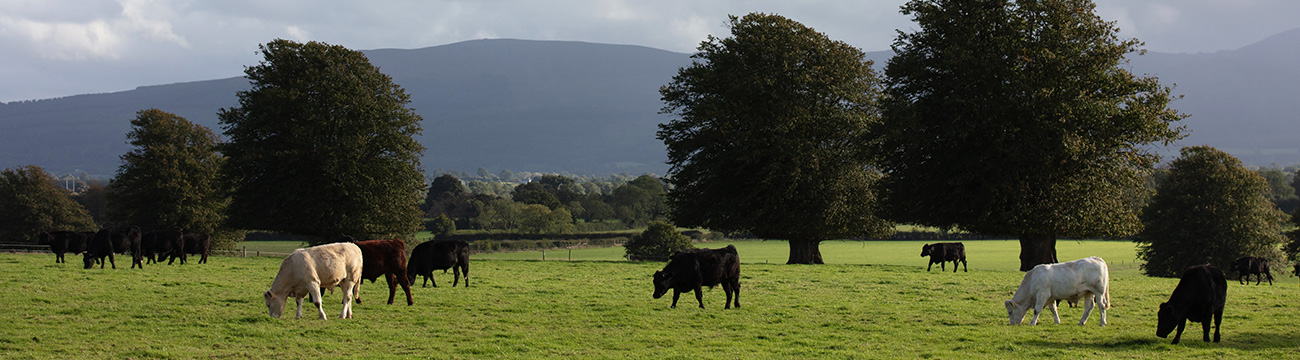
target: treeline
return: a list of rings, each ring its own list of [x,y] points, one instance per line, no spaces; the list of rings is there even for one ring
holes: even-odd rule
[[[467,183],[448,172],[433,179],[420,209],[425,213],[427,230],[440,235],[451,235],[456,229],[492,230],[526,234],[566,234],[578,232],[619,230],[645,226],[651,221],[667,219],[668,213],[666,201],[667,185],[654,175],[644,175],[628,180],[623,175],[609,178],[576,180],[563,175],[545,174],[524,178],[520,184],[499,180],[474,180]]]

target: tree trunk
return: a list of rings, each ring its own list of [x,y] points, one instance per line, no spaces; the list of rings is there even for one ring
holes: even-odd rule
[[[820,240],[789,240],[790,253],[787,264],[824,264],[819,248]]]
[[[1021,234],[1019,238],[1021,247],[1020,259],[1021,261],[1020,271],[1027,271],[1039,264],[1047,264],[1059,262],[1057,258],[1055,249],[1056,239],[1054,234]]]

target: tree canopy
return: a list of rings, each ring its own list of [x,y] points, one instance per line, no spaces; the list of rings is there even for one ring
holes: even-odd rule
[[[879,235],[892,230],[891,224],[875,216],[877,201],[869,186],[880,176],[869,168],[867,129],[878,122],[876,107],[879,79],[862,51],[782,16],[757,13],[729,17],[730,38],[709,37],[700,44],[692,65],[681,69],[669,84],[660,88],[664,112],[677,116],[661,126],[656,136],[667,146],[670,169],[666,179],[673,187],[668,197],[674,221],[680,226],[746,233],[765,238],[789,240],[790,249],[789,263],[821,263],[820,240],[853,236]]]
[[[1119,39],[1117,26],[1098,17],[1090,0],[958,1],[954,0],[911,0],[901,10],[918,24],[918,31],[900,34],[892,47],[897,55],[886,65],[886,92],[879,135],[878,163],[886,174],[882,186],[888,215],[899,222],[960,229],[986,234],[1019,236],[1021,243],[1021,271],[1038,264],[1058,262],[1055,249],[1056,237],[1128,236],[1142,229],[1137,213],[1145,196],[1143,185],[1158,157],[1150,145],[1166,144],[1181,137],[1182,128],[1172,124],[1185,116],[1169,108],[1171,89],[1161,85],[1156,77],[1136,76],[1125,69],[1125,54],[1139,53],[1140,41]]]
[[[341,233],[369,236],[409,237],[421,228],[421,213],[416,205],[425,185],[419,160],[423,147],[413,137],[421,133],[420,117],[408,106],[409,96],[361,53],[339,46],[316,42],[300,43],[279,39],[260,46],[264,60],[244,70],[252,88],[238,92],[239,106],[220,110],[219,117],[229,141],[222,149],[227,158],[225,172],[232,183],[231,222],[241,228],[277,231],[332,239]]]
[[[54,177],[38,166],[29,165],[0,171],[0,215],[0,238],[21,241],[34,242],[39,232],[54,231],[92,231],[97,227],[84,208],[69,197],[67,191],[57,186]]]
[[[110,218],[121,224],[139,226],[145,230],[160,229],[173,229],[188,232],[212,233],[224,224],[226,207],[229,200],[217,177],[224,158],[215,151],[220,141],[217,136],[207,128],[190,122],[184,118],[156,109],[140,110],[131,122],[132,128],[127,137],[134,149],[121,156],[122,162],[107,192]]]
[[[1240,256],[1255,256],[1268,258],[1276,264],[1282,264],[1284,258],[1278,247],[1286,240],[1282,233],[1282,226],[1290,219],[1275,207],[1266,197],[1270,190],[1268,183],[1256,173],[1245,168],[1239,160],[1224,152],[1207,146],[1182,148],[1180,157],[1170,164],[1170,174],[1157,185],[1157,193],[1141,217],[1146,228],[1134,239],[1140,243],[1139,257],[1147,262],[1142,266],[1145,273],[1150,276],[1177,277],[1188,266],[1209,263],[1227,270]]]

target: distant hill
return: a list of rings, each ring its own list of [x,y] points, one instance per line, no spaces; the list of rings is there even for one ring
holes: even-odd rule
[[[690,55],[636,46],[551,41],[479,40],[412,50],[387,49],[364,51],[369,58],[412,96],[411,106],[424,118],[424,133],[419,140],[428,147],[422,163],[426,170],[442,169],[472,172],[478,168],[602,175],[625,172],[631,174],[666,172],[664,145],[653,137],[658,125],[670,118],[660,114],[659,87],[668,83],[679,68],[691,64]],[[1255,165],[1300,163],[1300,120],[1300,105],[1293,90],[1300,79],[1300,28],[1236,50],[1204,54],[1150,54],[1132,60],[1133,71],[1159,76],[1164,84],[1178,83],[1174,93],[1187,95],[1173,106],[1193,116],[1183,122],[1194,132],[1179,145],[1207,144],[1224,149]],[[59,174],[82,170],[94,175],[112,175],[129,146],[124,139],[136,111],[158,107],[222,133],[215,117],[218,109],[237,105],[235,93],[249,86],[243,77],[136,88],[129,91],[0,104],[0,168],[34,164]],[[888,51],[867,53],[880,68],[891,55]]]

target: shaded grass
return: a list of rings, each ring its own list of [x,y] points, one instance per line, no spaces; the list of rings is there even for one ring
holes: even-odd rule
[[[1154,336],[1155,310],[1178,280],[1139,276],[1134,270],[1112,272],[1112,307],[1107,328],[1098,327],[1095,313],[1088,326],[1075,326],[1082,308],[1062,308],[1062,325],[1051,325],[1050,316],[1038,326],[1008,326],[1003,302],[1016,289],[1023,272],[984,268],[1001,266],[989,258],[965,273],[925,272],[918,246],[897,243],[901,265],[783,265],[748,262],[742,266],[742,309],[722,310],[722,290],[705,290],[705,311],[695,307],[693,296],[684,293],[678,309],[668,309],[669,298],[651,299],[650,275],[663,263],[474,260],[471,266],[474,288],[415,288],[416,306],[383,305],[382,282],[361,287],[367,302],[354,307],[355,319],[338,321],[340,294],[326,295],[327,321],[314,320],[315,306],[305,305],[305,319],[270,319],[260,296],[274,277],[281,258],[213,258],[209,264],[110,270],[83,270],[71,264],[54,264],[51,255],[0,255],[0,301],[7,305],[0,318],[0,353],[5,358],[245,358],[429,357],[440,358],[744,358],[1058,358],[1062,356],[1093,358],[1289,358],[1300,344],[1295,279],[1279,279],[1278,286],[1230,285],[1221,344],[1200,343],[1198,326],[1189,327],[1184,343],[1176,346]],[[743,257],[759,257],[760,247],[784,242],[737,243]],[[991,243],[979,247],[1000,251]]]

